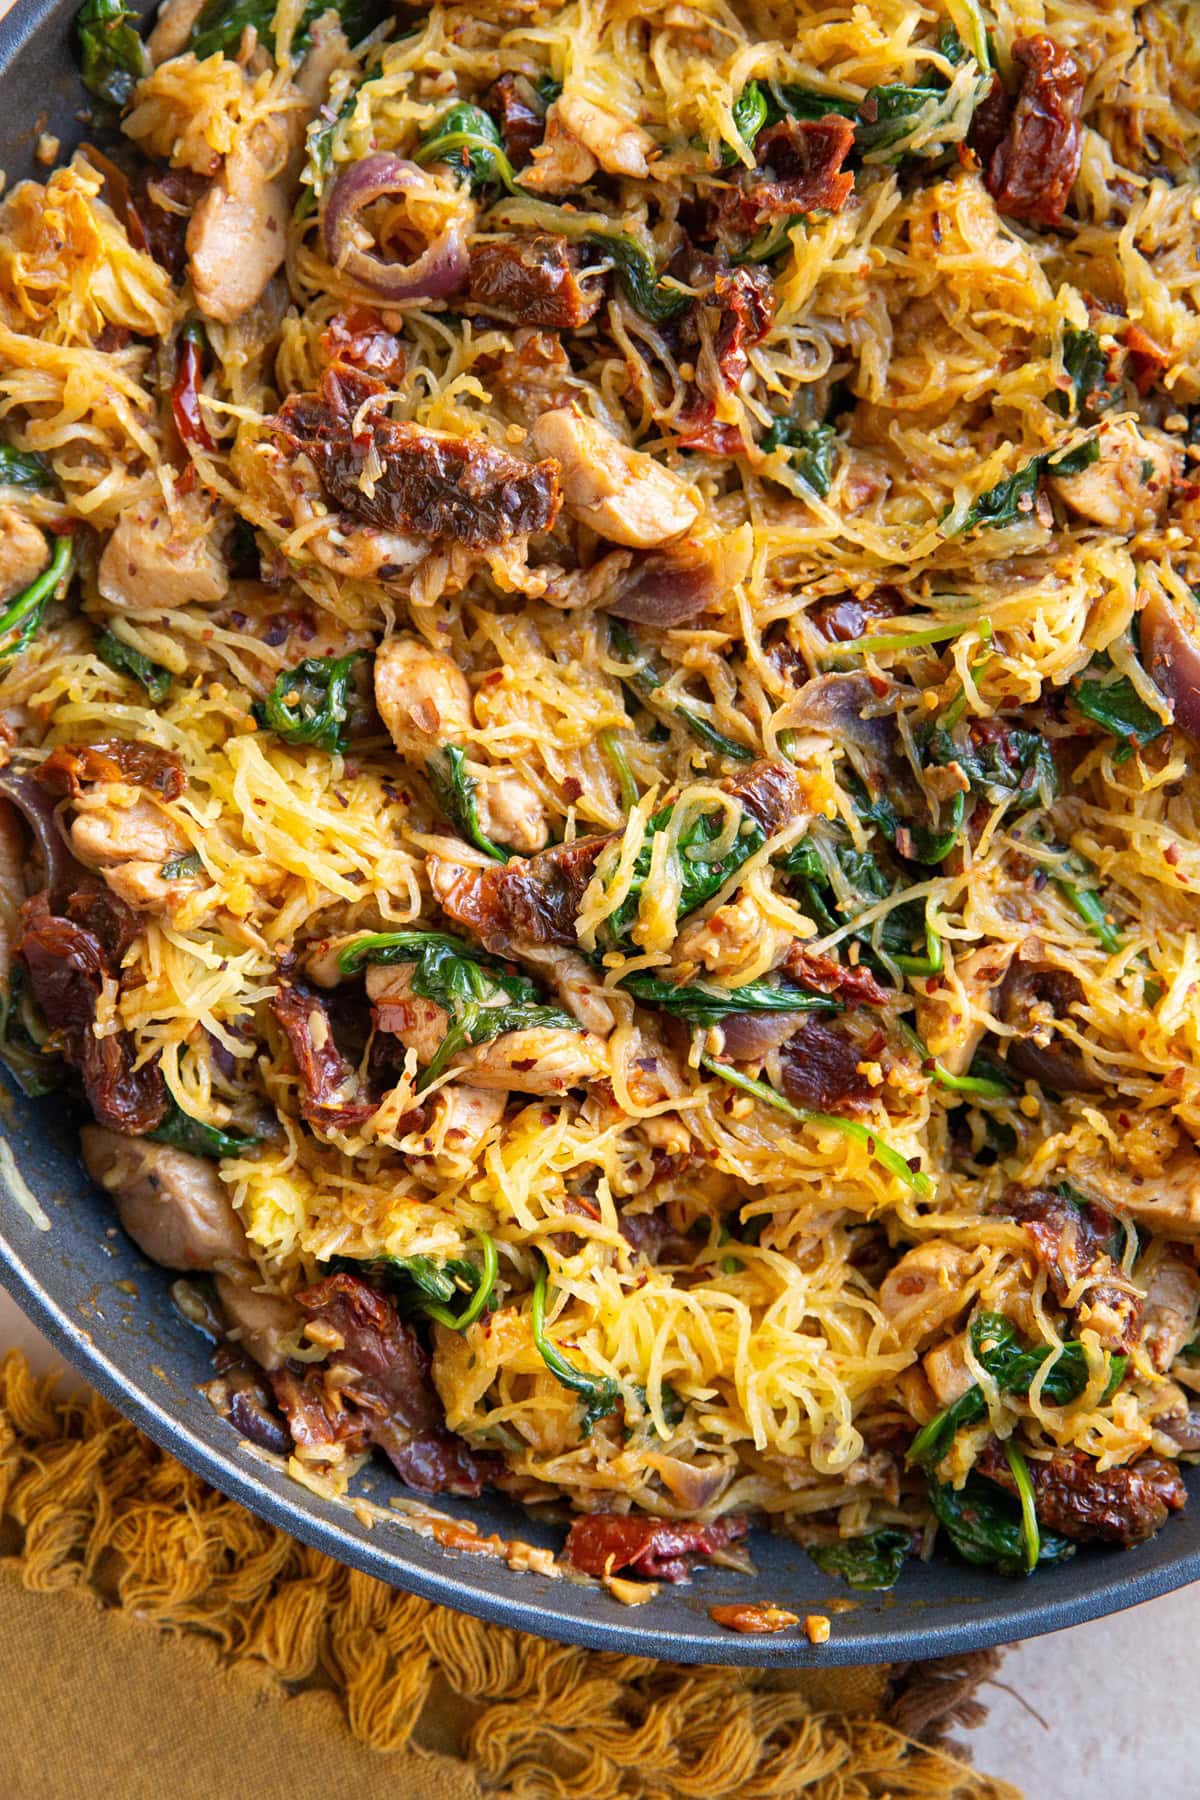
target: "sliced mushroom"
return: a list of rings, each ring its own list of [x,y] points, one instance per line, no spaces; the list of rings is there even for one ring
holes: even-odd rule
[[[902,749],[894,714],[901,694],[899,684],[890,682],[880,691],[877,678],[858,672],[821,674],[806,682],[775,718],[776,727],[825,737],[844,751],[872,795],[886,794],[902,814],[923,816],[927,807],[918,789],[913,769]]]
[[[1005,1054],[1008,1067],[1055,1093],[1104,1093],[1104,1080],[1088,1069],[1078,1048],[1055,1032],[1055,1021],[1067,1017],[1072,1007],[1082,1003],[1085,994],[1077,976],[1042,962],[1027,962],[1019,955],[1011,966],[1001,987],[998,1005],[999,1017],[1020,1033],[1008,1042]]]
[[[250,1262],[250,1251],[245,1232],[213,1163],[162,1144],[124,1135],[90,1124],[81,1133],[83,1160],[88,1171],[113,1197],[121,1224],[147,1257],[164,1266],[185,1271],[242,1269]]]
[[[1185,1346],[1195,1338],[1200,1311],[1200,1278],[1195,1267],[1177,1254],[1167,1252],[1156,1266],[1147,1286],[1144,1305],[1142,1341],[1149,1359],[1158,1371],[1165,1373]]]
[[[238,1344],[264,1369],[279,1369],[287,1359],[289,1341],[304,1322],[304,1316],[292,1302],[284,1297],[266,1292],[253,1285],[254,1275],[248,1268],[239,1280],[220,1272],[215,1279],[216,1293],[227,1327],[236,1330]]]
[[[1140,647],[1147,671],[1172,706],[1175,723],[1191,735],[1200,737],[1200,621],[1191,608],[1186,617],[1181,605],[1156,588],[1139,618]]]

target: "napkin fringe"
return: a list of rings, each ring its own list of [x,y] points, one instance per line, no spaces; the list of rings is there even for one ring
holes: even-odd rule
[[[1021,1800],[1016,1788],[975,1772],[938,1745],[948,1725],[978,1722],[975,1688],[995,1668],[995,1653],[906,1667],[893,1690],[881,1670],[771,1671],[681,1667],[648,1659],[579,1650],[492,1626],[391,1589],[290,1538],[217,1492],[155,1446],[96,1395],[58,1394],[54,1378],[36,1378],[15,1350],[0,1365],[0,1555],[32,1591],[87,1588],[100,1600],[169,1634],[197,1633],[215,1647],[224,1663],[269,1672],[282,1696],[315,1687],[332,1691],[354,1736],[382,1753],[431,1746],[457,1754],[470,1765],[482,1790],[524,1800],[710,1800],[736,1795],[739,1800],[903,1800]]]

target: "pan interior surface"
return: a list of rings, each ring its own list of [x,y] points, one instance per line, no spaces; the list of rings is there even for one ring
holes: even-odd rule
[[[182,1319],[170,1297],[171,1274],[148,1263],[116,1226],[108,1202],[91,1188],[78,1159],[75,1122],[55,1099],[30,1100],[12,1090],[4,1105],[3,1131],[20,1177],[51,1223],[41,1230],[20,1201],[21,1187],[0,1169],[0,1281],[73,1366],[156,1442],[221,1490],[296,1537],[391,1584],[503,1625],[594,1648],[685,1662],[766,1665],[871,1663],[959,1653],[1095,1618],[1177,1588],[1200,1576],[1200,1475],[1189,1474],[1193,1508],[1148,1543],[1129,1551],[1092,1549],[1023,1583],[939,1557],[929,1565],[909,1564],[891,1593],[857,1595],[818,1569],[797,1544],[758,1532],[751,1537],[754,1576],[709,1567],[637,1609],[628,1609],[599,1587],[515,1571],[499,1559],[447,1550],[398,1519],[364,1524],[347,1505],[320,1498],[254,1453],[198,1390],[211,1373],[209,1344]],[[34,157],[39,132],[55,134],[66,152],[82,133],[80,88],[71,45],[76,0],[23,0],[0,23],[0,79],[7,102],[0,117],[0,160],[9,182],[46,173]],[[758,1638],[721,1630],[709,1618],[710,1606],[736,1601],[774,1603],[797,1613],[831,1615],[832,1635],[824,1646],[812,1647],[800,1632]],[[438,1511],[473,1521],[482,1533],[557,1547],[563,1530],[493,1495],[474,1501],[438,1500]],[[359,1477],[354,1491],[384,1510],[406,1490],[380,1462]]]

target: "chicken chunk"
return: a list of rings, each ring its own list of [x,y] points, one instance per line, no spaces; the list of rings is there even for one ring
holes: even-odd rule
[[[559,115],[559,107],[557,102],[548,109],[544,139],[532,148],[530,164],[522,174],[521,185],[534,193],[559,194],[570,192],[585,185],[597,171],[597,161],[590,151],[567,127]]]
[[[628,447],[603,426],[574,409],[563,408],[543,415],[534,426],[532,436],[538,455],[556,459],[561,466],[565,504],[571,515],[613,543],[644,550],[667,542],[690,530],[699,516],[700,508],[683,482],[648,455]]]
[[[607,1078],[611,1069],[605,1042],[591,1033],[541,1027],[509,1032],[455,1059],[455,1066],[462,1066],[472,1084],[483,1089],[502,1088],[535,1095],[559,1095],[595,1080]]]
[[[416,965],[409,963],[393,965],[369,964],[366,976],[366,991],[373,1008],[373,1015],[377,1029],[397,1037],[406,1049],[414,1050],[421,1064],[431,1062],[449,1028],[449,1018],[445,1010],[435,1002],[411,992]]]
[[[1151,1178],[1101,1157],[1084,1154],[1071,1158],[1066,1172],[1073,1184],[1088,1196],[1094,1196],[1115,1212],[1128,1214],[1135,1222],[1167,1238],[1191,1242],[1200,1241],[1200,1151],[1191,1145],[1172,1154]]]
[[[974,1384],[974,1379],[966,1360],[967,1333],[961,1332],[930,1349],[922,1360],[923,1369],[939,1405],[944,1407],[953,1403]]]
[[[1142,1341],[1150,1361],[1157,1370],[1166,1373],[1183,1347],[1195,1338],[1200,1310],[1200,1277],[1193,1265],[1176,1256],[1166,1255],[1157,1266],[1148,1284],[1144,1304]]]
[[[221,170],[193,211],[186,238],[190,274],[200,312],[219,322],[232,323],[256,305],[285,258],[287,228],[296,196],[307,123],[314,109],[304,93],[291,89],[292,106],[255,125],[225,158]],[[324,49],[315,67],[314,81],[326,63]]]
[[[688,979],[696,969],[727,977],[751,967],[760,974],[784,961],[793,940],[790,930],[770,924],[754,895],[743,892],[737,899],[720,907],[707,918],[689,920],[680,931],[673,948],[673,962],[682,979]]]
[[[238,1278],[219,1272],[215,1279],[216,1296],[227,1326],[236,1331],[238,1343],[256,1363],[268,1370],[281,1368],[287,1359],[290,1347],[288,1342],[304,1323],[304,1316],[293,1302],[281,1296],[261,1291],[253,1285],[256,1276],[248,1267]]]
[[[72,850],[89,867],[101,869],[135,860],[159,865],[173,855],[185,853],[190,846],[178,827],[149,798],[139,797],[126,806],[119,797],[131,791],[109,783],[102,783],[76,801],[78,810],[70,831]]]
[[[32,583],[45,568],[50,560],[50,549],[42,532],[13,506],[0,506],[0,602],[5,602]]]
[[[348,41],[336,10],[332,7],[316,19],[311,30],[309,47],[294,78],[296,87],[314,112],[327,98],[331,78],[336,71],[355,67]]]
[[[553,1028],[538,1028],[504,1033],[486,1043],[457,1053],[449,1067],[464,1071],[477,1089],[492,1091],[500,1089],[537,1094],[558,1094],[609,1072],[604,1042],[592,1033]],[[377,1029],[395,1035],[425,1066],[433,1060],[449,1027],[449,1017],[441,1006],[412,992],[413,965],[369,965],[366,983]]]
[[[520,775],[498,769],[476,789],[482,829],[498,843],[527,855],[541,849],[548,843],[550,832],[546,810],[536,790]]]
[[[953,980],[932,986],[932,992],[918,993],[915,1014],[916,1029],[931,1056],[939,1059],[951,1076],[965,1075],[987,1030],[985,1021],[974,1015],[989,1011],[994,987],[1002,980],[1018,946],[1014,944],[986,945],[956,960]]]
[[[191,604],[213,604],[225,598],[230,581],[211,502],[198,489],[185,496],[175,495],[169,512],[161,494],[156,491],[123,514],[99,561],[98,583],[101,596],[120,612],[158,614]]]
[[[166,0],[159,10],[155,25],[147,40],[147,48],[152,65],[156,67],[180,54],[186,48],[194,26],[208,0]]]
[[[594,158],[607,173],[643,180],[649,173],[648,159],[655,149],[654,140],[638,125],[575,93],[564,92],[556,102],[554,110],[560,123]]]
[[[472,723],[472,696],[466,678],[449,655],[430,648],[422,639],[410,634],[396,634],[382,641],[376,653],[374,673],[376,705],[400,755],[420,766],[434,750],[465,735]]]
[[[1177,472],[1177,455],[1156,439],[1144,435],[1132,422],[1122,421],[1100,428],[1100,460],[1073,476],[1050,476],[1049,487],[1075,514],[1087,521],[1109,529],[1129,533],[1152,526],[1161,519]]]
[[[508,1095],[505,1089],[486,1090],[463,1083],[454,1083],[436,1092],[433,1098],[431,1120],[423,1135],[439,1173],[466,1174],[489,1134],[504,1116]]]
[[[943,1240],[934,1239],[908,1250],[881,1283],[878,1302],[903,1344],[917,1346],[958,1316],[968,1303],[969,1297],[964,1291],[966,1282],[979,1266],[978,1254]]]
[[[521,961],[536,971],[552,990],[563,1007],[590,1033],[607,1038],[616,1027],[617,1015],[611,997],[589,963],[578,953],[556,946],[530,946],[521,950]]]
[[[191,847],[183,832],[150,800],[141,796],[128,805],[121,804],[111,784],[102,784],[76,803],[79,809],[69,831],[71,847],[82,863],[101,872],[108,886],[137,911],[173,912],[196,889],[196,878],[168,878],[162,867],[171,858],[187,854]]]
[[[249,1248],[245,1233],[213,1163],[162,1144],[122,1135],[95,1125],[84,1126],[81,1139],[85,1168],[113,1196],[121,1224],[146,1256],[168,1268],[197,1271],[229,1270],[249,1264]]]

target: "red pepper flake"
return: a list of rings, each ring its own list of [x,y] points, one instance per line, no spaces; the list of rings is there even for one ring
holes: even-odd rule
[[[205,343],[204,330],[197,320],[186,323],[180,335],[175,378],[171,393],[172,412],[177,431],[185,444],[194,444],[211,453],[216,447],[204,422],[200,404],[202,369],[202,349]]]

